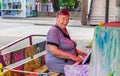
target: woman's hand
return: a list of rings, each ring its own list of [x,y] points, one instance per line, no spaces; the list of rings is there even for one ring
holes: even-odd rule
[[[83,52],[82,51],[80,55],[85,58],[87,55],[87,53]]]
[[[87,55],[87,53],[80,50],[76,49],[76,52],[82,56],[84,59]]]
[[[74,55],[71,56],[71,60],[72,60],[76,62],[80,62],[81,63],[84,59]]]

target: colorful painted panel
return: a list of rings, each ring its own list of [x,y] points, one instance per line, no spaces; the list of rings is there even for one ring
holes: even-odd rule
[[[44,65],[45,63],[45,59],[46,55],[42,55],[44,56],[39,57],[40,61],[40,66]]]
[[[43,51],[45,50],[45,47],[46,41],[44,41],[39,43],[38,43],[40,50]]]
[[[34,45],[36,52],[36,54],[45,50],[45,43],[47,42],[44,41],[42,42],[41,42],[37,44]],[[40,57],[39,58],[39,62],[41,67],[44,63],[45,65],[45,55]]]
[[[40,75],[34,74],[25,74],[25,76],[38,76]]]
[[[13,72],[12,70],[11,74],[13,74],[10,76],[23,76],[22,73],[23,72]]]
[[[37,58],[33,60],[24,64],[24,70],[27,71],[33,71],[35,69],[39,68],[40,64],[39,65],[39,61],[40,63],[39,58]]]
[[[25,57],[24,58],[25,54],[24,56],[25,52],[24,54],[25,49],[21,49],[21,50],[14,51],[13,53],[13,57],[14,57],[12,61],[14,63],[24,59]],[[12,76],[22,76],[22,73],[20,72],[12,72]],[[23,67],[21,64],[20,66],[19,66],[13,69],[19,70],[23,70],[22,66]]]
[[[38,68],[40,64],[39,65],[39,61],[40,63],[39,58],[37,58],[24,64],[24,70],[27,71],[32,71],[37,68]],[[25,51],[25,58],[30,57],[34,55],[35,55],[35,50],[34,46],[30,46],[26,48]]]
[[[5,76],[11,76],[11,71],[6,71],[5,74]]]
[[[32,45],[28,47],[26,47],[25,52],[25,58],[30,57],[34,55],[35,55],[35,47]]]
[[[34,45],[36,52],[37,53],[41,52],[45,50],[45,41],[44,41],[42,42],[41,42],[37,44]]]
[[[14,63],[24,59],[25,57],[24,58],[25,54],[24,51],[25,53],[25,49],[21,49],[21,50],[14,51],[13,53],[13,57],[14,57],[12,61],[12,63]],[[22,66],[20,66],[13,69],[19,70],[22,70]]]
[[[3,67],[4,67],[11,64],[12,62],[12,58],[13,58],[12,54],[14,53],[10,52],[12,53],[3,54],[5,55],[0,55],[0,63],[4,64],[3,65]]]
[[[39,46],[39,44],[35,44],[34,46],[35,48],[36,54],[40,52],[41,52],[41,50]]]
[[[103,27],[97,26],[95,29],[94,37],[93,48],[91,59],[90,66],[91,66],[90,75],[91,76],[119,76],[120,74],[120,28],[112,27]]]
[[[29,57],[31,57],[31,60],[32,58],[32,56],[40,52],[45,50],[45,41],[41,42],[37,44],[31,46],[18,50],[15,51],[4,55],[0,55],[0,61],[4,66],[4,67],[8,65],[12,64],[19,61]],[[41,57],[34,59],[26,63],[24,65],[20,65],[17,67],[12,69],[20,70],[31,71],[33,71],[38,68],[42,65],[45,64],[45,56],[41,56]],[[7,76],[24,76],[24,73],[18,72],[11,72],[9,71],[4,74]],[[33,75],[31,74],[25,74],[28,75]]]

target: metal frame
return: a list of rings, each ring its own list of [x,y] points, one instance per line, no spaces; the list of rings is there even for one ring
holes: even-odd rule
[[[14,45],[24,40],[29,38],[29,44],[32,45],[33,43],[32,37],[35,36],[47,37],[45,36],[47,35],[39,35],[36,34],[32,35],[26,36],[15,41],[0,48],[0,53],[1,55],[1,51]]]

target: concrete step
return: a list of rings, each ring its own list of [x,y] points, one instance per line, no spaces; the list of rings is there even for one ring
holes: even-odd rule
[[[105,15],[105,6],[106,8],[105,4],[105,0],[94,0],[93,4],[91,5],[93,6],[92,9],[90,17],[90,21],[89,21],[91,26],[92,23],[92,25],[95,24],[95,25],[102,21],[104,21]],[[115,16],[116,6],[115,8],[116,4],[116,1],[114,0],[110,0],[109,13],[109,21],[114,21],[115,20]],[[111,16],[112,16],[112,17],[111,18]],[[102,19],[102,17],[103,17],[103,18]]]

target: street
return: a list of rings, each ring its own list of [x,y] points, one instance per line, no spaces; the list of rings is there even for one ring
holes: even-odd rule
[[[0,47],[1,47],[10,43],[20,38],[24,38],[23,37],[35,34],[46,35],[47,33],[47,32],[52,25],[55,24],[55,19],[49,19],[51,20],[45,19],[35,19],[37,20],[33,19],[29,20],[24,19],[20,20],[21,19],[14,20],[16,19],[11,19],[11,22],[10,19],[1,19],[0,22]],[[94,32],[94,28],[92,27],[82,26],[84,27],[77,25],[74,26],[74,23],[75,25],[78,21],[76,19],[76,22],[72,23],[72,19],[68,27],[66,28],[68,28],[68,32],[70,33],[71,38],[77,42],[78,43],[78,47],[79,49],[83,48],[81,49],[85,48],[85,44],[86,46],[93,38]],[[40,41],[39,39],[38,42]]]

